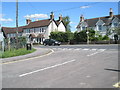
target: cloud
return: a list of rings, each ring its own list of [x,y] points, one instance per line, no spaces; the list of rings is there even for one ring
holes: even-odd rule
[[[2,17],[6,15],[3,14],[0,14],[0,21],[5,22],[9,22],[14,20],[10,18],[4,18]]]
[[[48,18],[48,15],[46,14],[33,14],[29,15],[23,16],[28,19],[33,18]]]
[[[70,23],[71,24],[73,24],[72,20]]]
[[[4,22],[13,21],[13,19],[7,18],[9,19],[1,18],[0,18],[0,21],[4,21],[2,22],[6,21]]]
[[[79,8],[85,9],[86,8],[90,8],[90,6],[82,6]]]

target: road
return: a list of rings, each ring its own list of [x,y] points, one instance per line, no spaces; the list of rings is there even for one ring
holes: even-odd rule
[[[53,50],[54,52],[49,55],[43,56],[45,57],[34,58],[29,60],[18,62],[13,63],[5,64],[2,65],[2,87],[5,88],[114,88],[113,85],[118,82],[118,72],[119,74],[118,65],[118,46],[116,45],[67,45],[64,45],[60,46],[35,46],[38,48],[49,48]]]

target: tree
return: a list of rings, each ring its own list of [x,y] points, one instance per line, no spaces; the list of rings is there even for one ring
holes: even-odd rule
[[[73,39],[73,33],[71,32],[61,32],[55,31],[57,32],[51,32],[50,37],[52,39],[53,39],[63,42],[68,42],[68,41]]]
[[[69,16],[65,16],[64,18],[63,16],[63,22],[66,28],[66,31],[71,31],[71,29],[69,28],[71,28],[70,24],[70,20]]]
[[[75,32],[74,35],[74,40],[77,42],[86,42],[87,41],[87,37],[86,30],[84,30],[80,32]]]

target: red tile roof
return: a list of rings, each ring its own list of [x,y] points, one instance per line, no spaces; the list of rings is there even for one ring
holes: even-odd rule
[[[25,28],[30,28],[37,27],[48,26],[50,24],[51,20],[49,19],[45,19],[47,20],[41,20],[32,22],[28,24]]]

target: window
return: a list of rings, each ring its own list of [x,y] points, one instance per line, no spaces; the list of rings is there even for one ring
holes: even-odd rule
[[[44,32],[44,28],[42,28],[42,32]]]
[[[40,33],[42,29],[43,28],[40,28]]]
[[[82,30],[85,30],[86,28],[87,27],[82,27]]]
[[[98,30],[102,30],[102,25],[98,25]]]
[[[118,25],[118,23],[114,23],[114,26],[117,27]]]

